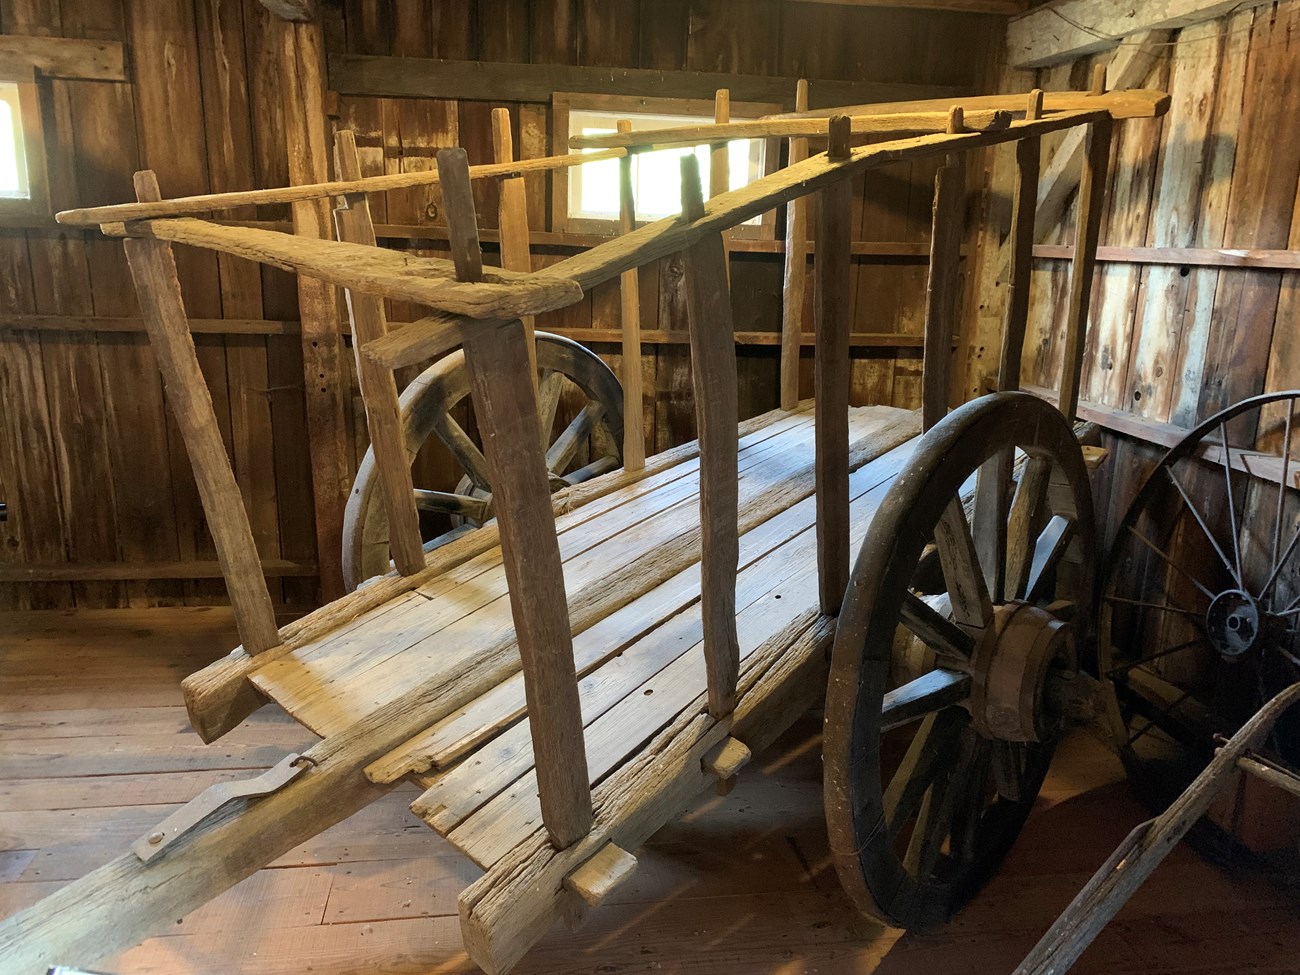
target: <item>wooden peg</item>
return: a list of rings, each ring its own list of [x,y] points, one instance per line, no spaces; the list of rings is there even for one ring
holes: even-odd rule
[[[439,150],[436,159],[444,209],[448,226],[448,237],[457,280],[464,282],[477,282],[483,279],[482,257],[466,152],[461,146]]]
[[[749,747],[734,737],[728,737],[704,757],[701,762],[703,770],[717,777],[717,791],[719,795],[727,795],[734,787],[738,772],[753,759],[752,753]]]
[[[710,160],[710,198],[720,195],[729,189],[729,151],[727,143],[723,142],[715,145],[712,150]],[[723,88],[716,91],[715,95],[714,118],[715,124],[727,124],[730,120],[730,90]]]
[[[563,879],[564,887],[576,894],[590,907],[599,907],[616,888],[629,879],[638,865],[635,856],[613,843],[607,843],[592,857]]]
[[[947,134],[959,134],[965,130],[964,119],[964,111],[961,106],[957,105],[951,107],[948,114],[947,129]]]
[[[1044,93],[1042,89],[1034,89],[1029,93],[1026,111],[1026,121],[1033,121],[1041,119],[1043,110],[1043,105]]]
[[[1106,93],[1106,86],[1107,64],[1095,64],[1092,71],[1090,94],[1095,95],[1102,95]]]
[[[838,115],[830,119],[828,130],[828,144],[827,155],[828,159],[837,161],[846,159],[850,156],[851,117],[844,115]]]
[[[681,188],[682,216],[689,223],[704,217],[704,206],[698,159],[693,153],[681,157]]]

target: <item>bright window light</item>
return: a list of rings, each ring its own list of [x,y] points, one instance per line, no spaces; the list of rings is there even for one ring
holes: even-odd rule
[[[27,169],[19,104],[19,88],[17,84],[0,81],[0,199],[29,199],[31,192]]]
[[[649,221],[679,213],[681,206],[680,159],[692,151],[698,160],[702,185],[707,196],[710,183],[711,147],[705,145],[638,153],[633,157],[632,174],[637,221]],[[619,160],[613,159],[569,168],[569,218],[617,221],[620,210],[619,181]],[[711,120],[692,116],[657,115],[573,110],[570,114],[570,135],[601,135],[615,132],[617,120],[624,118],[631,120],[633,132],[700,124]],[[760,138],[728,142],[728,189],[739,189],[762,175],[766,142]],[[759,224],[762,218],[756,217],[746,223]]]

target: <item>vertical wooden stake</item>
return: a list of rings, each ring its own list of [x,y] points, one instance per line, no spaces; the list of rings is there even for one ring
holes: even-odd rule
[[[960,154],[952,153],[936,174],[932,216],[932,232],[924,326],[922,428],[926,431],[946,415],[949,400],[952,339],[958,324],[960,291],[960,250],[964,222],[965,170]],[[961,109],[957,106],[950,116],[949,131],[960,131],[962,126]]]
[[[591,795],[565,585],[542,444],[537,435],[540,424],[523,323],[517,320],[499,326],[468,326],[464,347],[473,403],[489,467],[513,620],[522,664],[543,821],[554,845],[561,850],[586,835],[592,824]],[[440,150],[437,160],[453,260],[459,280],[481,280],[482,270],[478,231],[465,151],[458,148]]]
[[[622,339],[622,381],[624,396],[624,429],[623,460],[625,471],[644,470],[645,459],[644,416],[640,327],[639,271],[633,268],[620,275],[620,296]],[[635,202],[632,177],[633,157],[629,154],[620,159],[620,232],[626,234],[635,229]],[[616,125],[619,132],[631,132],[631,120],[619,120]]]
[[[715,144],[710,157],[710,199],[727,192],[729,185],[729,155],[728,142]],[[718,89],[715,93],[715,124],[727,124],[730,120],[730,89]],[[730,280],[730,267],[729,256],[725,264],[727,275],[728,287]],[[724,250],[726,250],[728,231],[722,233]]]
[[[171,245],[158,240],[126,238],[124,248],[139,299],[143,320],[164,381],[166,394],[187,451],[245,651],[253,655],[280,644],[274,611],[243,501],[219,429],[210,394],[190,334]],[[153,171],[135,173],[137,200],[157,201],[162,198]]]
[[[1098,63],[1093,66],[1091,80],[1090,94],[1095,95],[1102,95],[1106,93],[1107,63]]]
[[[498,184],[499,196],[498,219],[501,259],[502,267],[512,271],[532,272],[525,183],[522,176],[502,178]],[[509,110],[505,108],[494,108],[491,115],[495,163],[515,162]],[[538,383],[534,316],[525,316],[522,320],[527,340],[529,357],[533,368],[534,386]],[[543,436],[549,444],[549,431],[543,431]]]
[[[325,602],[342,596],[345,589],[341,561],[344,512],[353,474],[346,450],[344,415],[345,385],[344,352],[339,327],[336,287],[306,275],[297,275],[305,402],[321,598]],[[328,179],[330,149],[326,137],[324,46],[320,22],[304,23],[276,22],[275,29],[281,32],[280,85],[284,116],[290,184],[315,183]],[[297,201],[290,205],[295,235],[321,239],[331,238],[331,216],[326,199]]]
[[[1077,411],[1092,285],[1096,263],[1096,253],[1105,197],[1113,121],[1107,117],[1089,125],[1083,172],[1079,190],[1079,205],[1067,313],[1064,358],[1059,406],[1066,417],[1072,421]]]
[[[390,547],[397,570],[405,576],[424,570],[425,562],[410,466],[403,435],[398,395],[393,372],[362,355],[362,346],[383,337],[388,331],[382,297],[358,293],[348,289],[345,293],[352,329],[354,354],[372,447],[375,455],[388,524]],[[339,241],[377,246],[368,200],[364,193],[345,198],[345,204],[334,211]],[[341,129],[335,137],[336,170],[341,180],[361,179],[361,169],[353,132]]]
[[[851,303],[852,182],[842,177],[819,192],[814,287],[815,329],[815,470],[819,596],[821,613],[837,616],[849,581],[849,522],[848,418],[850,373],[849,342]],[[849,156],[850,118],[838,115],[830,121],[827,156],[831,161]]]
[[[799,197],[787,204],[786,219],[783,312],[780,363],[780,404],[782,409],[791,410],[797,406],[799,398],[799,366],[803,320],[803,305],[807,273],[808,202],[806,197]],[[789,147],[789,166],[808,158],[808,138],[790,138]],[[802,78],[797,85],[795,111],[808,111],[808,82]]]
[[[702,614],[710,715],[720,719],[735,709],[739,659],[735,612],[735,592],[739,555],[738,532],[738,399],[733,319],[726,273],[726,253],[721,234],[710,234],[684,252],[684,278],[692,359],[692,374],[700,449],[700,485]],[[689,221],[704,214],[697,158],[692,154],[681,158],[683,215]]]
[[[999,390],[1019,390],[1023,349],[1029,308],[1041,147],[1041,139],[1033,137],[1020,140],[1015,144],[1016,163],[1010,248],[1009,291],[1007,316],[999,369]],[[1043,91],[1036,89],[1030,93],[1025,119],[1032,121],[1042,117]]]

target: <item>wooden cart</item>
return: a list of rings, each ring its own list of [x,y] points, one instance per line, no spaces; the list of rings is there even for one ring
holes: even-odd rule
[[[215,787],[180,809],[119,858],[0,924],[0,969],[36,973],[53,963],[87,965],[138,942],[408,778],[424,790],[411,809],[485,871],[459,898],[465,947],[487,972],[506,972],[560,917],[574,923],[636,869],[634,850],[704,790],[728,787],[749,759],[824,696],[827,824],[839,877],[856,904],[897,925],[924,924],[950,915],[994,868],[1028,815],[1065,717],[1087,707],[1095,685],[1078,670],[1091,619],[1093,521],[1085,461],[1072,427],[1113,120],[1165,113],[1165,94],[1093,90],[835,110],[671,135],[678,145],[755,134],[826,141],[828,148],[772,175],[704,202],[692,156],[684,164],[682,215],[652,223],[539,272],[481,265],[470,180],[499,178],[508,199],[521,173],[628,155],[645,146],[627,132],[596,153],[468,168],[462,149],[440,152],[437,172],[361,178],[348,134],[340,134],[336,183],[163,201],[151,173],[137,174],[138,203],[64,213],[59,219],[123,237],[146,323],[195,472],[244,644],[183,683],[192,723],[205,742],[215,740],[271,699],[323,739],[250,782]],[[175,243],[205,247],[310,275],[346,288],[393,570],[295,623],[279,629],[191,341],[171,249]],[[541,437],[530,316],[573,303],[594,286],[676,252],[683,255],[699,440],[643,461],[630,446],[624,468],[554,490]],[[849,180],[881,164],[937,155],[947,158],[937,177],[921,412],[848,405]],[[816,193],[816,403],[796,403],[797,316],[786,316],[782,408],[739,424],[724,231],[783,204],[801,242],[802,198]],[[477,416],[495,520],[428,551],[422,547],[393,368],[459,347]],[[958,298],[964,151],[1015,142],[1018,162],[1007,330],[998,391],[947,413],[948,371]],[[1062,412],[1018,390],[1041,136],[1078,126],[1089,127],[1066,334]],[[413,257],[375,247],[365,194],[439,180],[453,260]],[[339,242],[216,223],[191,216],[238,204],[338,197]],[[433,308],[422,321],[388,331],[383,295]],[[803,255],[792,246],[791,285],[802,287]],[[640,393],[629,389],[626,414],[639,417]],[[862,132],[884,141],[852,147]]]

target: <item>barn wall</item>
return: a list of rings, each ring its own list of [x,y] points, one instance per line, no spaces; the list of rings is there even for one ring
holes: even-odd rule
[[[1101,247],[1131,249],[1100,264],[1093,292],[1082,391],[1084,405],[1120,412],[1135,421],[1188,428],[1225,406],[1254,393],[1300,386],[1300,271],[1229,266],[1233,258],[1201,253],[1185,255],[1186,263],[1150,264],[1150,259],[1171,260],[1171,248],[1291,250],[1290,264],[1300,243],[1297,190],[1300,173],[1300,135],[1293,122],[1300,110],[1300,3],[1291,1],[1246,11],[1154,38],[1142,86],[1169,90],[1173,107],[1164,119],[1120,123],[1112,148],[1109,201],[1100,236]],[[968,308],[974,338],[964,353],[967,394],[988,386],[995,372],[1003,306],[1003,242],[1010,204],[996,192],[985,202],[990,221],[979,255],[977,302]],[[1023,381],[1055,389],[1059,383],[1070,262],[1042,257],[1036,263]],[[1110,436],[1114,490],[1106,482],[1102,508],[1118,517],[1160,451],[1139,438]],[[1111,62],[1109,52],[1037,71],[1003,72],[1003,91],[1086,87],[1094,64]],[[1039,245],[1072,243],[1075,202],[1062,221],[1037,238]],[[1010,152],[1001,151],[991,165],[993,186],[1010,189]],[[1044,141],[1044,172],[1061,139]],[[1172,436],[1177,430],[1151,428],[1151,439]]]
[[[119,243],[45,221],[0,227],[0,495],[11,515],[0,527],[0,567],[72,565],[70,581],[0,583],[0,608],[221,602],[221,580],[188,578],[215,558],[183,446],[167,410]],[[1003,19],[961,14],[758,0],[351,0],[323,4],[325,41],[329,53],[690,70],[976,88],[1001,35]],[[255,0],[0,0],[0,32],[116,40],[128,46],[129,82],[41,81],[54,209],[132,199],[131,172],[152,167],[167,196],[288,183],[278,44],[283,30]],[[180,250],[180,273],[190,316],[205,321],[195,343],[263,558],[273,567],[273,597],[298,606],[315,599],[317,560],[296,289],[290,276],[208,253]],[[853,400],[918,405],[920,333],[932,168],[881,170],[855,196],[859,240],[898,245],[858,259],[854,330],[885,334],[882,345],[855,350]],[[357,130],[367,173],[429,166],[435,148],[460,142],[476,163],[491,158],[490,111],[497,103],[513,109],[517,152],[539,156],[549,151],[549,104],[342,95],[333,101],[334,123]],[[644,360],[649,444],[658,450],[693,436],[689,360],[682,344],[647,345]],[[775,332],[780,326],[781,253],[737,252],[732,258],[737,330]],[[436,198],[411,190],[375,200],[376,219],[389,226],[388,246],[438,251]],[[684,329],[680,265],[666,260],[642,272],[643,329],[665,331]],[[741,346],[741,410],[750,415],[777,403],[777,352],[773,344]],[[573,331],[617,327],[617,295],[608,287],[538,324]],[[367,443],[353,376],[345,376],[347,455],[354,466]],[[76,580],[77,566],[127,563],[139,579]],[[533,231],[550,231],[544,179],[528,184]],[[449,488],[456,477],[434,452],[422,461],[424,484]],[[574,252],[562,238],[534,248],[539,267]],[[287,210],[270,206],[229,215],[286,226]],[[496,226],[494,187],[478,184],[481,222]],[[616,345],[593,345],[618,369]],[[390,308],[397,321],[418,316],[410,306]],[[811,358],[806,359],[802,392],[811,394]]]

